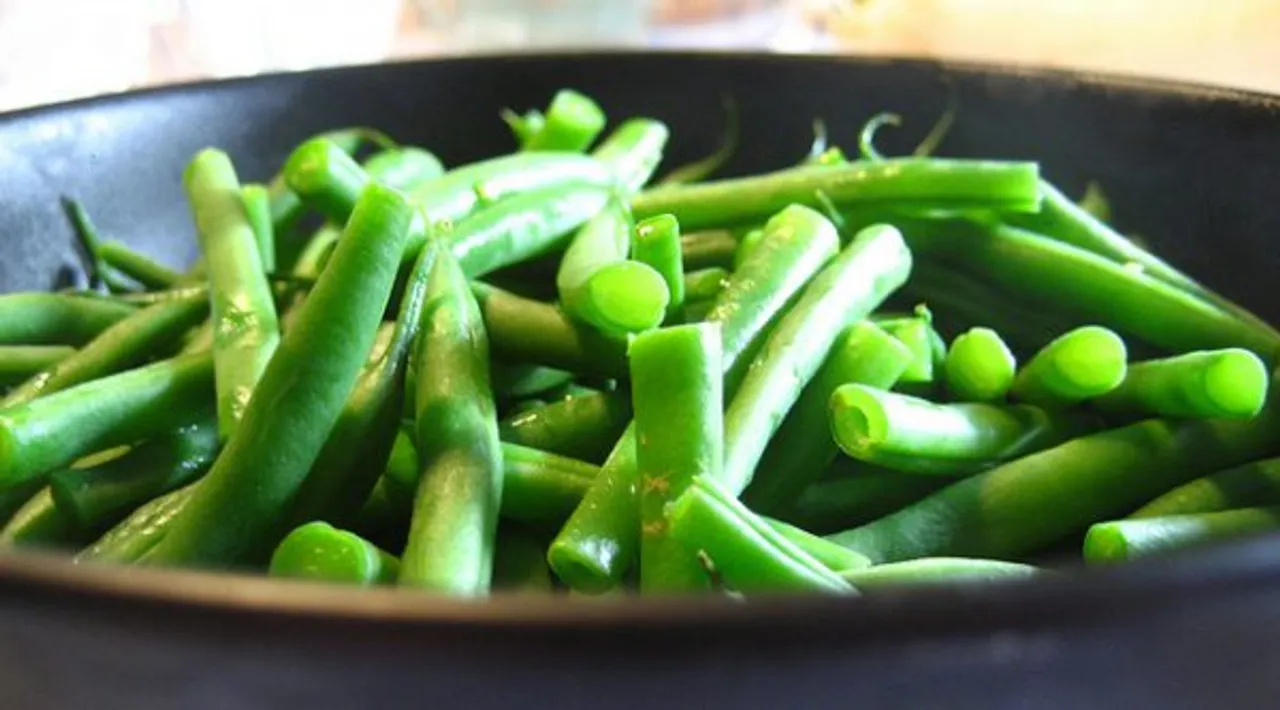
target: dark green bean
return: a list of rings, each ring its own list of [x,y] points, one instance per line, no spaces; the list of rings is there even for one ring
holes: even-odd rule
[[[366,188],[329,264],[309,296],[293,330],[286,335],[244,413],[242,423],[206,476],[196,484],[189,500],[174,517],[165,535],[147,553],[144,561],[152,564],[223,565],[264,559],[285,531],[279,529],[284,513],[307,476],[358,377],[388,301],[414,210],[396,191],[374,184]],[[268,478],[260,475],[265,466],[272,472]]]
[[[112,325],[79,350],[10,391],[0,402],[0,406],[11,407],[117,372],[144,362],[148,357],[160,353],[176,342],[189,329],[203,320],[208,311],[208,301],[204,296],[196,295],[147,307]]]
[[[1248,507],[1280,505],[1280,459],[1265,459],[1220,471],[1178,486],[1142,506],[1127,517],[1144,518],[1215,512]]]
[[[20,383],[41,372],[49,370],[74,353],[75,349],[68,346],[52,345],[0,345],[0,388],[11,386]]]
[[[626,392],[598,392],[580,396],[573,396],[512,416],[500,423],[500,437],[503,441],[591,462],[603,462],[613,444],[623,432],[631,417],[630,395]]]
[[[681,235],[681,248],[683,264],[686,271],[694,271],[714,267],[729,269],[734,266],[734,257],[739,245],[734,233],[728,230],[706,230]]]
[[[88,382],[18,405],[0,409],[0,486],[7,486],[40,477],[85,455],[108,447],[135,442],[171,429],[205,405],[212,378],[212,362],[207,354],[183,356]]]
[[[75,549],[93,540],[93,534],[79,526],[56,505],[48,486],[42,488],[25,503],[0,530],[0,548],[19,547]]]
[[[88,342],[112,325],[136,312],[136,306],[115,301],[51,293],[33,292],[0,295],[0,345],[60,345],[79,346]]]
[[[853,526],[865,524],[901,509],[944,487],[950,481],[936,476],[916,476],[874,467],[855,460],[841,457],[833,465],[838,470],[852,467],[856,470],[847,476],[829,477],[810,486],[802,492],[790,510],[780,515],[783,519],[804,529],[824,534],[848,529]]]
[[[612,377],[626,375],[625,341],[598,333],[590,327],[572,321],[553,305],[519,297],[487,284],[474,283],[473,291],[481,310],[494,352],[507,361],[533,363],[582,374],[596,374]]]

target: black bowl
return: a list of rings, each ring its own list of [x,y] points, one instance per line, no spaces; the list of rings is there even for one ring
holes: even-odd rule
[[[0,556],[0,706],[18,708],[348,708],[416,704],[487,708],[525,703],[561,707],[1029,707],[1048,708],[1221,707],[1269,703],[1280,683],[1272,668],[1280,647],[1280,546],[1265,537],[1175,558],[1009,586],[932,590],[861,599],[677,600],[598,602],[504,598],[471,604],[393,590],[359,591],[210,574],[74,567],[61,559],[17,554]],[[179,265],[193,257],[194,239],[178,177],[191,153],[209,144],[229,150],[245,178],[267,179],[297,141],[323,128],[364,123],[433,149],[450,165],[489,155],[510,145],[496,111],[540,105],[557,87],[574,86],[598,97],[613,117],[650,114],[673,126],[670,165],[711,151],[722,129],[721,95],[735,97],[742,117],[742,147],[729,168],[734,172],[766,170],[794,162],[807,149],[814,117],[824,118],[834,141],[851,146],[858,126],[875,111],[894,110],[909,124],[881,141],[889,153],[910,147],[956,96],[960,116],[942,151],[947,155],[1031,158],[1070,192],[1094,178],[1104,186],[1122,227],[1139,233],[1166,257],[1273,321],[1280,320],[1272,279],[1280,260],[1272,241],[1280,230],[1280,100],[1238,92],[1102,77],[920,62],[822,58],[623,54],[460,59],[305,73],[173,88],[36,109],[0,117],[0,289],[48,289],[75,274],[72,238],[57,199],[67,193],[84,201],[104,231]]]

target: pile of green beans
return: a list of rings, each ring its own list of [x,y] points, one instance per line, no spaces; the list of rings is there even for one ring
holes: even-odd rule
[[[509,154],[447,168],[430,151],[357,126],[303,138],[273,178],[243,183],[232,156],[211,147],[195,154],[182,177],[201,259],[185,272],[99,234],[86,204],[65,200],[91,289],[0,295],[0,548],[63,549],[77,562],[177,566],[259,573],[315,583],[406,587],[405,594],[650,594],[878,593],[919,585],[986,585],[1039,577],[1065,544],[1079,546],[1081,563],[1116,563],[1280,528],[1280,405],[1270,391],[1280,347],[1278,331],[1113,228],[1106,210],[1082,208],[1042,176],[1036,162],[880,156],[870,138],[892,115],[874,116],[864,128],[857,161],[823,139],[811,158],[769,173],[708,180],[729,149],[650,186],[672,135],[659,119],[634,116],[613,124],[593,98],[565,88],[544,107],[503,110],[513,141]]]

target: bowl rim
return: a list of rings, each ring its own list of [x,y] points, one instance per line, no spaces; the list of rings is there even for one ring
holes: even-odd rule
[[[410,630],[433,628],[611,631],[628,628],[685,633],[691,628],[771,630],[808,637],[835,634],[846,640],[902,638],[1100,623],[1117,615],[1144,616],[1174,614],[1207,598],[1280,587],[1280,568],[1271,535],[1105,568],[1089,568],[1010,583],[900,590],[856,598],[810,597],[766,597],[735,603],[721,598],[637,598],[618,603],[559,595],[542,597],[500,594],[482,601],[468,601],[394,588],[359,588],[199,570],[169,570],[68,563],[67,556],[22,550],[0,554],[0,599],[30,605],[73,604],[81,610],[149,610],[207,619],[249,621],[267,618],[306,625],[355,623]],[[524,61],[672,60],[742,64],[836,64],[873,70],[904,67],[969,76],[1087,86],[1111,92],[1196,101],[1225,102],[1280,113],[1280,95],[1222,86],[1091,71],[913,57],[830,54],[778,54],[736,51],[578,50],[521,54],[468,54],[179,83],[0,112],[0,123],[129,103],[150,98],[273,85],[446,64],[503,64]]]

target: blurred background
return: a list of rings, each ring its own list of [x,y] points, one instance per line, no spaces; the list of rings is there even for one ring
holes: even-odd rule
[[[0,0],[0,110],[179,81],[463,53],[597,47],[829,52],[989,61],[1074,68],[1188,80],[1280,93],[1280,0]]]

